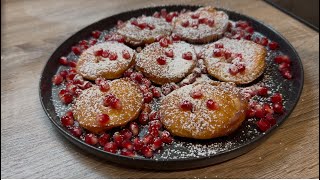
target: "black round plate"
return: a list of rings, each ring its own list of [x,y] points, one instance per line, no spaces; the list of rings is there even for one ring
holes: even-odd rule
[[[116,163],[131,167],[161,170],[177,170],[195,168],[206,166],[225,161],[241,155],[251,150],[264,140],[269,135],[290,115],[298,101],[303,87],[303,70],[301,61],[297,53],[287,40],[277,32],[268,26],[254,19],[238,13],[222,9],[221,10],[225,11],[233,21],[242,20],[248,21],[260,35],[266,36],[271,40],[278,42],[280,46],[280,50],[275,53],[269,53],[267,61],[268,65],[264,76],[257,80],[262,81],[269,85],[272,92],[278,91],[283,94],[285,100],[284,104],[286,111],[284,114],[277,116],[277,124],[264,133],[260,132],[257,128],[254,121],[245,121],[238,131],[230,136],[203,141],[192,140],[180,138],[176,138],[175,143],[171,145],[166,145],[163,150],[152,159],[140,157],[131,158],[116,154],[109,153],[85,143],[81,140],[71,135],[68,130],[61,125],[59,117],[66,107],[59,102],[57,94],[58,90],[51,82],[51,78],[62,68],[58,63],[58,59],[62,56],[67,56],[70,52],[71,47],[81,40],[89,38],[92,30],[108,30],[113,28],[116,24],[118,20],[127,20],[133,17],[137,17],[143,14],[151,15],[156,11],[160,11],[163,7],[170,11],[179,11],[183,9],[195,10],[200,6],[185,6],[180,5],[176,6],[166,6],[145,8],[122,13],[108,17],[86,27],[72,36],[59,46],[51,56],[43,70],[40,82],[40,99],[43,107],[50,120],[65,137],[82,149],[100,157]],[[278,71],[276,66],[272,61],[273,57],[279,53],[287,54],[292,60],[292,65],[291,69],[293,76],[293,80],[285,80]]]

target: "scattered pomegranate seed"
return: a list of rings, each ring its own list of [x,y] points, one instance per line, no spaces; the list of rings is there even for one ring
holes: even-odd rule
[[[267,115],[269,114],[273,114],[274,112],[273,108],[268,104],[266,102],[264,105],[263,103],[263,108]]]
[[[225,59],[227,59],[231,58],[232,54],[231,52],[225,51],[224,50],[224,55]]]
[[[191,23],[191,27],[196,28],[198,28],[199,23],[197,22],[199,21],[194,21]]]
[[[267,114],[265,120],[266,118],[267,123],[268,121],[271,126],[272,126],[276,124],[276,119],[274,118],[272,114]]]
[[[121,147],[127,150],[131,150],[130,151],[134,149],[133,143],[127,140],[126,140],[122,143]]]
[[[189,22],[188,20],[183,20],[181,23],[182,26],[184,27],[188,27],[190,23]]]
[[[96,118],[100,125],[101,124],[102,125],[106,125],[110,120],[110,119],[109,115],[105,114],[99,114],[99,116],[98,114]]]
[[[132,140],[133,144],[133,147],[135,151],[140,151],[141,150],[143,146],[143,142],[137,137]]]
[[[232,75],[236,75],[238,73],[238,69],[236,65],[232,64],[229,68],[229,73]]]
[[[121,146],[124,139],[122,135],[118,132],[115,132],[113,136],[113,140],[116,145],[120,147]]]
[[[91,39],[90,41],[89,39],[89,44],[92,46],[96,44],[97,42],[97,40],[95,39]]]
[[[139,22],[138,27],[143,30],[144,29],[147,27],[147,23],[140,23]]]
[[[76,137],[80,137],[82,134],[82,129],[79,127],[72,127],[70,130],[71,134],[75,136]]]
[[[160,13],[156,11],[156,12],[153,13],[155,14],[151,15],[156,18],[160,18]]]
[[[148,89],[151,85],[151,81],[150,80],[146,78],[142,78],[141,83],[142,84],[146,86]]]
[[[63,81],[63,76],[62,76],[59,74],[55,75],[54,76],[52,79],[52,83],[55,85],[60,85]]]
[[[181,40],[181,36],[177,34],[173,33],[171,35],[173,41],[180,41]]]
[[[61,101],[65,104],[70,104],[73,100],[73,96],[69,93],[65,93],[64,95],[60,97]]]
[[[154,111],[149,114],[149,119],[150,121],[159,120],[160,119],[160,115],[159,115],[158,111]]]
[[[145,93],[143,94],[144,98],[144,103],[148,103],[152,101],[153,97],[153,94],[150,92]]]
[[[71,68],[68,70],[69,74],[73,73],[76,74],[77,73],[76,68]]]
[[[63,78],[67,78],[66,77],[68,74],[69,73],[65,70],[63,70],[59,72],[59,75],[63,77]]]
[[[104,147],[104,151],[111,152],[112,153],[116,153],[117,149],[117,147],[116,143],[112,142],[107,142]]]
[[[154,141],[154,137],[150,134],[148,134],[144,136],[142,140],[142,142],[146,145],[151,145]]]
[[[213,57],[221,57],[223,55],[223,51],[222,51],[218,49],[214,49],[213,53]]]
[[[155,29],[155,25],[151,24],[147,24],[148,28],[151,30]]]
[[[246,34],[244,38],[247,40],[251,40],[252,36],[251,34]]]
[[[129,124],[129,128],[132,133],[133,136],[137,136],[139,133],[139,127],[137,123],[136,122],[132,122]]]
[[[200,14],[198,13],[193,13],[191,16],[192,19],[196,19],[200,17]]]
[[[275,103],[273,106],[274,111],[277,113],[283,113],[284,111],[283,105],[280,103]]]
[[[130,77],[131,79],[139,83],[141,83],[142,82],[143,74],[139,72],[134,72],[136,73],[132,73]]]
[[[284,55],[278,55],[280,56],[276,56],[274,59],[275,62],[279,64],[282,63],[286,63],[290,64],[291,62],[290,58],[288,56]]]
[[[240,73],[245,71],[246,67],[244,63],[239,63],[237,64],[236,64],[238,71],[239,73],[240,71]]]
[[[142,155],[148,158],[152,157],[153,156],[153,152],[151,148],[147,146],[145,146],[141,149],[141,153],[144,154]]]
[[[122,108],[122,105],[119,99],[117,98],[113,98],[110,103],[109,106],[114,109],[118,109],[118,110]]]
[[[94,145],[98,143],[98,138],[96,137],[97,136],[91,133],[87,134],[86,134],[85,138],[85,142],[90,145]]]
[[[206,24],[210,27],[213,27],[215,23],[213,19],[208,19]]]
[[[190,96],[195,99],[200,99],[203,95],[201,91],[202,90],[199,90],[192,92]]]
[[[268,88],[266,87],[262,87],[258,89],[260,90],[256,91],[258,92],[256,93],[260,96],[267,96],[268,94]]]
[[[122,150],[121,150],[120,154],[124,156],[133,157],[137,155],[131,150],[124,149]]]
[[[73,118],[73,112],[70,110],[66,112],[65,115]]]
[[[161,47],[168,47],[169,42],[167,41],[170,41],[166,38],[162,38],[159,42]]]
[[[251,118],[255,117],[255,110],[252,108],[248,109],[246,112],[246,116],[247,118]]]
[[[148,131],[148,133],[154,137],[157,137],[159,134],[159,129],[158,129],[155,127],[149,126]]]
[[[67,127],[68,126],[72,126],[74,124],[74,120],[73,117],[65,115],[63,116],[62,116],[60,120],[62,125]]]
[[[117,60],[118,57],[116,52],[110,52],[109,55],[109,59],[112,60]]]
[[[137,26],[139,25],[138,21],[135,19],[134,18],[131,22],[132,25]]]
[[[124,24],[125,23],[121,20],[118,20],[117,23],[117,27],[119,28],[123,26]]]
[[[224,45],[221,43],[216,43],[215,46],[215,48],[224,48]]]
[[[186,60],[192,60],[193,57],[191,52],[186,52],[182,54],[182,58]]]
[[[276,50],[278,47],[279,46],[277,42],[271,41],[269,44],[269,48],[272,50]]]
[[[110,87],[109,83],[106,81],[101,81],[99,85],[99,87],[100,91],[105,92],[109,91]]]
[[[74,92],[78,89],[77,86],[72,83],[67,83],[66,88],[66,90],[72,94],[72,95],[76,93]]]
[[[131,69],[127,69],[129,70],[125,71],[123,76],[126,77],[130,77],[130,76],[133,72],[133,70]]]
[[[260,120],[256,123],[259,129],[264,132],[268,130],[271,126],[268,121],[264,120],[266,119],[262,119]]]
[[[142,112],[139,117],[139,123],[143,125],[147,124],[148,120],[148,114],[144,112]]]
[[[292,79],[292,75],[290,71],[288,70],[286,71],[281,71],[282,76],[287,79]]]
[[[64,89],[63,89],[59,91],[59,94],[58,94],[61,99],[62,97],[65,93],[68,93],[68,91]]]
[[[69,63],[68,63],[70,67],[76,67],[77,63],[78,62],[73,61],[69,61]]]
[[[161,123],[159,119],[158,121],[159,117],[157,117],[151,118],[155,120],[151,120],[151,119],[149,116],[149,118],[151,121],[150,120],[149,126],[150,128],[154,128],[158,130],[162,128],[162,123]]]
[[[104,133],[101,135],[100,136],[98,139],[98,141],[101,146],[105,146],[106,143],[110,141],[110,135],[106,133]]]
[[[92,83],[88,81],[87,81],[82,85],[78,85],[82,90],[87,89],[91,87],[92,87]]]
[[[166,63],[166,59],[162,56],[161,56],[157,58],[157,63],[160,65],[165,65]]]
[[[123,50],[122,53],[123,58],[126,59],[130,59],[131,55],[130,54],[127,50]]]
[[[266,46],[268,45],[268,39],[266,37],[262,37],[264,38],[261,38],[260,43],[261,45]]]
[[[157,137],[157,139],[156,137],[151,147],[151,149],[155,150],[159,149],[162,145],[163,142],[162,142],[161,138]]]
[[[165,54],[168,58],[169,57],[173,58],[174,54],[173,55],[173,50],[171,49],[167,50],[166,49]]]
[[[163,131],[161,134],[161,138],[162,142],[166,143],[167,144],[171,144],[173,141],[173,139],[168,131]]]
[[[208,21],[208,19],[206,18],[199,18],[198,21],[199,24],[206,24]]]
[[[211,99],[209,99],[206,104],[208,109],[213,110],[217,110],[219,108],[218,104]]]
[[[242,29],[246,29],[249,25],[249,23],[245,21],[239,21],[237,22],[236,23],[236,27],[240,27]]]
[[[190,101],[186,100],[185,100],[180,104],[180,108],[183,110],[187,111],[191,111],[193,107],[192,103]]]
[[[270,98],[272,103],[282,103],[282,95],[280,93],[277,93],[273,94]]]
[[[260,44],[260,38],[258,37],[257,36],[254,40],[255,43]]]
[[[130,140],[133,134],[132,133],[129,129],[122,129],[120,132],[121,135],[123,136],[124,140]]]
[[[280,64],[279,65],[279,71],[288,71],[290,67],[290,64],[288,63],[282,63]]]
[[[153,95],[153,97],[157,98],[161,97],[161,94],[159,90],[155,87],[150,89],[152,90],[151,91]]]
[[[257,118],[261,118],[265,117],[266,112],[265,112],[264,108],[260,105],[257,105],[255,108],[255,115]]]
[[[168,14],[167,15],[165,18],[167,22],[172,22],[173,16],[174,18],[173,14],[170,13]]]
[[[92,31],[92,36],[96,39],[98,39],[100,37],[101,31],[95,30],[96,31]]]
[[[77,55],[80,55],[81,54],[81,50],[80,47],[76,46],[73,46],[72,49],[73,53]]]
[[[251,34],[255,33],[254,32],[254,28],[250,26],[246,28],[245,27],[245,31]]]
[[[95,50],[94,53],[95,56],[102,56],[103,50],[104,49],[97,49],[99,50]]]
[[[59,59],[59,63],[62,65],[68,65],[68,61],[66,57],[62,57]]]

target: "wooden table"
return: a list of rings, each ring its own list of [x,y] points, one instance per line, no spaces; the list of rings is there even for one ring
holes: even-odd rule
[[[110,1],[96,0],[89,1],[85,0],[61,1],[54,0],[38,1],[17,1],[3,1],[2,42],[1,73],[1,178],[8,178],[319,178],[319,77],[319,33],[314,31],[297,21],[262,1],[249,0],[235,1],[230,0],[218,1],[202,0],[198,1],[184,0],[172,0],[168,1],[144,0],[126,1],[114,0]],[[186,171],[164,172],[129,169],[117,166],[83,152],[66,140],[55,128],[48,119],[41,107],[38,95],[38,84],[41,71],[52,52],[66,39],[75,32],[92,23],[105,17],[121,12],[148,6],[164,5],[162,4],[194,4],[213,5],[226,8],[243,13],[262,21],[273,27],[287,38],[297,50],[302,59],[305,73],[305,82],[303,92],[298,104],[289,118],[270,138],[257,148],[242,156],[220,164],[204,168]]]

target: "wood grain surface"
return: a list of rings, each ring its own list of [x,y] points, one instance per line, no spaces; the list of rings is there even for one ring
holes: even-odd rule
[[[292,18],[262,1],[252,0],[243,0],[239,1],[227,0],[220,1],[204,0],[195,1],[187,0],[172,0],[168,1],[152,0],[134,0],[130,1],[111,0],[107,1],[101,0],[45,0],[41,1],[31,0],[10,0],[2,2],[2,17],[1,81],[1,178],[319,178],[319,33],[314,31]],[[246,154],[232,160],[216,165],[194,170],[165,172],[127,169],[113,164],[81,151],[64,138],[55,128],[48,119],[41,106],[38,94],[38,85],[41,71],[52,52],[68,37],[89,24],[111,15],[133,9],[164,4],[193,4],[212,5],[240,12],[255,18],[273,27],[287,38],[297,50],[303,62],[305,77],[305,82],[303,92],[299,102],[287,121],[279,127],[277,131],[260,146]]]

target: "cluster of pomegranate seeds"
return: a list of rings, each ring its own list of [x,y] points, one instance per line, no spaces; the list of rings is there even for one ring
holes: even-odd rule
[[[290,67],[291,61],[289,57],[285,55],[279,55],[275,57],[274,60],[278,65],[279,63],[279,68],[278,68],[282,76],[287,79],[292,79],[292,75]]]
[[[238,39],[238,40],[242,39],[251,40],[252,36],[252,35],[254,32],[254,28],[251,26],[250,26],[249,22],[245,21],[237,21],[234,27],[231,22],[230,24],[229,22],[227,32],[223,35],[226,37],[234,39]]]

